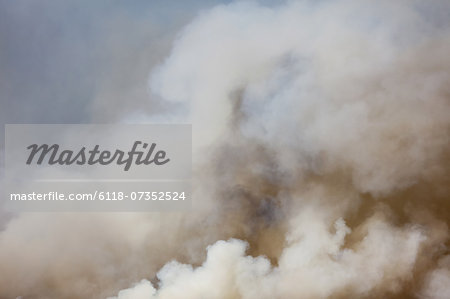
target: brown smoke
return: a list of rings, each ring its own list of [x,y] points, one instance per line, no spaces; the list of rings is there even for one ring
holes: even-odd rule
[[[9,275],[0,281],[0,294],[6,297],[22,295],[26,298],[93,298],[115,296],[120,299],[171,298],[446,298],[450,296],[449,228],[450,222],[450,67],[450,6],[447,1],[376,1],[295,2],[272,8],[246,3],[231,4],[206,11],[183,30],[167,59],[151,76],[151,90],[167,101],[186,107],[187,121],[193,122],[194,146],[194,213],[86,215],[47,216],[23,215],[11,222],[0,237],[0,269]]]

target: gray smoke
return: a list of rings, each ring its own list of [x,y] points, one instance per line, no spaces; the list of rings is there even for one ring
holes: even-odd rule
[[[152,90],[168,101],[187,103],[194,128],[194,140],[200,157],[210,157],[205,165],[198,165],[202,184],[197,195],[216,202],[213,223],[219,222],[220,234],[242,240],[218,241],[207,248],[207,256],[200,266],[171,261],[158,272],[156,285],[145,280],[132,289],[121,291],[117,298],[288,298],[409,297],[442,298],[450,296],[448,269],[449,175],[448,151],[450,122],[450,51],[449,5],[444,2],[337,1],[316,3],[302,2],[271,8],[245,3],[218,7],[205,13],[185,28],[167,60],[152,74]]]
[[[0,282],[0,295],[10,297],[22,295],[26,298],[98,298],[139,299],[162,298],[449,298],[450,151],[450,3],[444,0],[420,1],[347,1],[291,2],[273,7],[244,2],[221,5],[203,12],[180,32],[167,59],[151,72],[150,85],[152,96],[175,108],[177,113],[140,114],[139,121],[192,122],[194,137],[194,209],[188,213],[54,215],[51,222],[41,215],[22,215],[10,222],[0,236],[0,269],[7,274]]]

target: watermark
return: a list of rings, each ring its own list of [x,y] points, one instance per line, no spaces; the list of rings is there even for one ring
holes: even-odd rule
[[[9,209],[21,211],[144,211],[183,210],[189,208],[191,197],[191,125],[26,125],[20,125],[5,125],[5,175],[2,182],[5,193],[2,204]]]
[[[153,163],[156,165],[163,165],[170,161],[170,159],[166,157],[166,152],[162,150],[157,151],[153,158],[152,154],[157,144],[153,142],[150,146],[146,143],[141,141],[135,141],[131,150],[127,152],[122,151],[118,149],[112,152],[108,150],[100,151],[98,143],[92,150],[86,150],[85,146],[75,153],[71,150],[63,150],[59,153],[60,147],[58,144],[49,145],[45,144],[40,145],[36,144],[32,144],[26,148],[31,151],[25,164],[29,165],[34,162],[40,166],[47,157],[47,164],[52,165],[56,164],[63,165],[70,165],[74,164],[81,165],[93,165],[98,163],[102,165],[107,165],[115,162],[119,165],[124,165],[124,170],[127,172],[133,163],[139,165],[143,164],[148,165]],[[136,150],[140,144],[143,149],[148,149],[144,159],[143,157],[145,152]],[[136,160],[133,160],[133,156],[136,156]]]

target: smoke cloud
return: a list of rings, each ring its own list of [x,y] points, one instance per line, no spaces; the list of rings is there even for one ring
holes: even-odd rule
[[[151,94],[178,108],[179,112],[148,116],[145,121],[166,120],[192,123],[194,148],[193,211],[188,213],[82,215],[53,215],[54,222],[43,221],[41,216],[22,215],[10,222],[0,236],[0,269],[8,275],[0,281],[0,296],[30,298],[92,298],[107,297],[116,299],[233,298],[446,298],[450,296],[449,228],[450,220],[450,55],[450,3],[444,0],[420,1],[344,1],[294,2],[273,6],[242,2],[223,5],[204,11],[180,32],[167,59],[152,71],[150,81]],[[42,236],[31,229],[38,225]]]
[[[188,103],[199,155],[206,155],[202,148],[215,148],[206,165],[199,166],[200,172],[210,172],[201,182],[213,189],[209,197],[217,201],[217,218],[224,235],[244,240],[219,241],[208,247],[206,260],[198,267],[173,261],[167,264],[158,272],[156,286],[143,281],[134,288],[119,292],[118,298],[132,298],[133,290],[147,289],[146,298],[338,298],[379,296],[441,298],[448,296],[448,227],[449,215],[448,191],[449,96],[449,16],[437,10],[450,8],[442,2],[398,2],[338,1],[317,3],[299,2],[273,8],[244,3],[218,7],[201,15],[184,30],[169,57],[153,74],[151,84],[153,91],[169,101]],[[199,187],[199,197],[209,194]]]

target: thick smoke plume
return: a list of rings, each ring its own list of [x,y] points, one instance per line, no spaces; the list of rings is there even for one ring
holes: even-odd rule
[[[450,3],[446,1],[348,1],[293,2],[274,7],[245,3],[225,5],[203,12],[180,33],[168,58],[151,74],[151,91],[163,100],[184,108],[186,117],[167,115],[158,118],[192,122],[194,138],[194,212],[169,214],[85,215],[81,225],[79,215],[53,216],[51,224],[40,216],[23,215],[10,223],[0,237],[0,267],[7,276],[0,280],[1,295],[29,298],[94,298],[112,296],[117,299],[230,298],[450,298],[450,292],[450,172]],[[37,225],[46,233],[38,237],[27,231]]]

